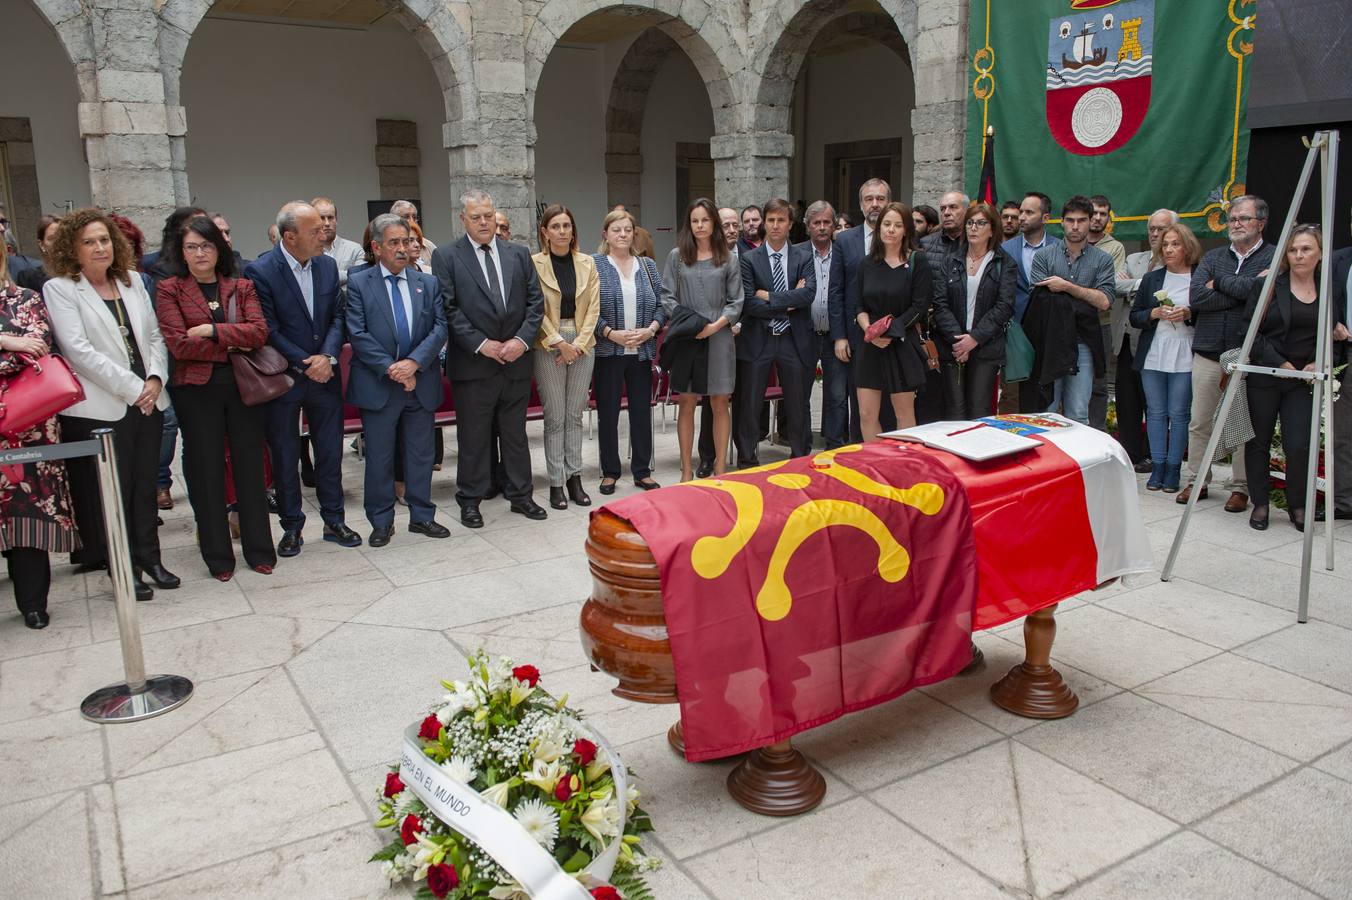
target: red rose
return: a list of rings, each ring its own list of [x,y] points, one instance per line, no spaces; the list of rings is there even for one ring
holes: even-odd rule
[[[397,774],[392,772],[387,774],[385,784],[384,793],[384,797],[389,798],[403,791],[406,787]]]
[[[427,716],[420,725],[419,737],[424,740],[434,741],[438,739],[442,725],[436,715],[432,714]]]
[[[565,802],[571,797],[573,790],[570,784],[571,778],[565,777],[560,780],[557,784],[554,793],[555,799],[561,802]]]
[[[513,668],[512,672],[513,678],[526,684],[532,687],[536,686],[539,680],[540,674],[537,668],[531,665],[524,665]]]
[[[612,886],[607,885],[592,889],[591,896],[597,900],[623,900],[618,891]]]
[[[416,842],[416,835],[423,831],[423,826],[419,818],[415,815],[409,814],[405,818],[401,824],[400,830],[401,838],[406,846],[410,845]]]
[[[595,758],[597,754],[597,745],[590,741],[585,739],[578,739],[575,743],[572,749],[572,753],[577,757],[581,765],[585,766],[591,763]]]
[[[458,886],[459,879],[455,869],[451,866],[443,863],[430,866],[427,873],[427,883],[430,890],[437,898],[444,898],[453,889]],[[614,900],[619,900],[617,893]]]

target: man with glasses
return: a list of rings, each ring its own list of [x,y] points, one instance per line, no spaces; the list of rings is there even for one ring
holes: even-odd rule
[[[1245,309],[1250,291],[1272,264],[1276,249],[1263,241],[1262,234],[1268,218],[1268,203],[1257,196],[1245,195],[1231,201],[1227,220],[1230,244],[1207,252],[1193,273],[1190,291],[1190,304],[1194,326],[1191,423],[1189,427],[1188,468],[1190,483],[1175,497],[1178,503],[1186,503],[1199,477],[1199,467],[1211,434],[1213,417],[1221,398],[1222,371],[1219,360],[1222,353],[1242,345],[1248,326]],[[1231,492],[1224,507],[1227,512],[1243,513],[1248,507],[1248,489],[1243,447],[1234,449],[1232,477],[1226,485]],[[1199,500],[1207,498],[1211,472],[1200,473],[1201,486]],[[1255,473],[1255,477],[1266,477],[1266,473]]]

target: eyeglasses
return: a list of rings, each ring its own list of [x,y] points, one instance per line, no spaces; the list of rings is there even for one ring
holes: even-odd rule
[[[214,244],[208,243],[185,243],[183,246],[183,252],[187,255],[211,252],[216,250]]]
[[[1251,215],[1245,216],[1232,216],[1228,218],[1228,224],[1233,225],[1247,224],[1247,223],[1255,221],[1258,217]]]
[[[989,226],[990,222],[984,219],[971,219],[966,222],[966,227],[970,229],[973,228],[979,228]]]

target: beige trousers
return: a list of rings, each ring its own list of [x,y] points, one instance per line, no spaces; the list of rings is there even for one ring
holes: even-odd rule
[[[1189,431],[1188,460],[1189,484],[1197,479],[1198,471],[1212,433],[1215,412],[1220,403],[1222,394],[1221,385],[1222,369],[1219,363],[1194,353],[1192,373],[1192,401]],[[1224,485],[1227,490],[1248,494],[1244,450],[1242,446],[1233,452],[1233,477]],[[1202,479],[1203,487],[1209,485],[1212,474],[1209,470]]]

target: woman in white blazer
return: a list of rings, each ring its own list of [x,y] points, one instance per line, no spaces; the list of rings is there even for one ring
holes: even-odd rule
[[[112,428],[133,564],[137,600],[149,600],[154,593],[140,578],[144,571],[160,588],[178,588],[180,580],[162,566],[157,531],[156,480],[163,411],[170,401],[163,389],[168,379],[167,349],[157,325],[154,306],[135,267],[131,245],[101,209],[82,209],[62,219],[48,260],[54,276],[42,289],[57,347],[82,384],[86,398],[61,414],[63,435],[68,442],[87,439],[95,428]],[[85,570],[106,568],[108,560],[98,483],[93,458],[72,460],[69,467],[75,516],[84,548],[71,558]]]

